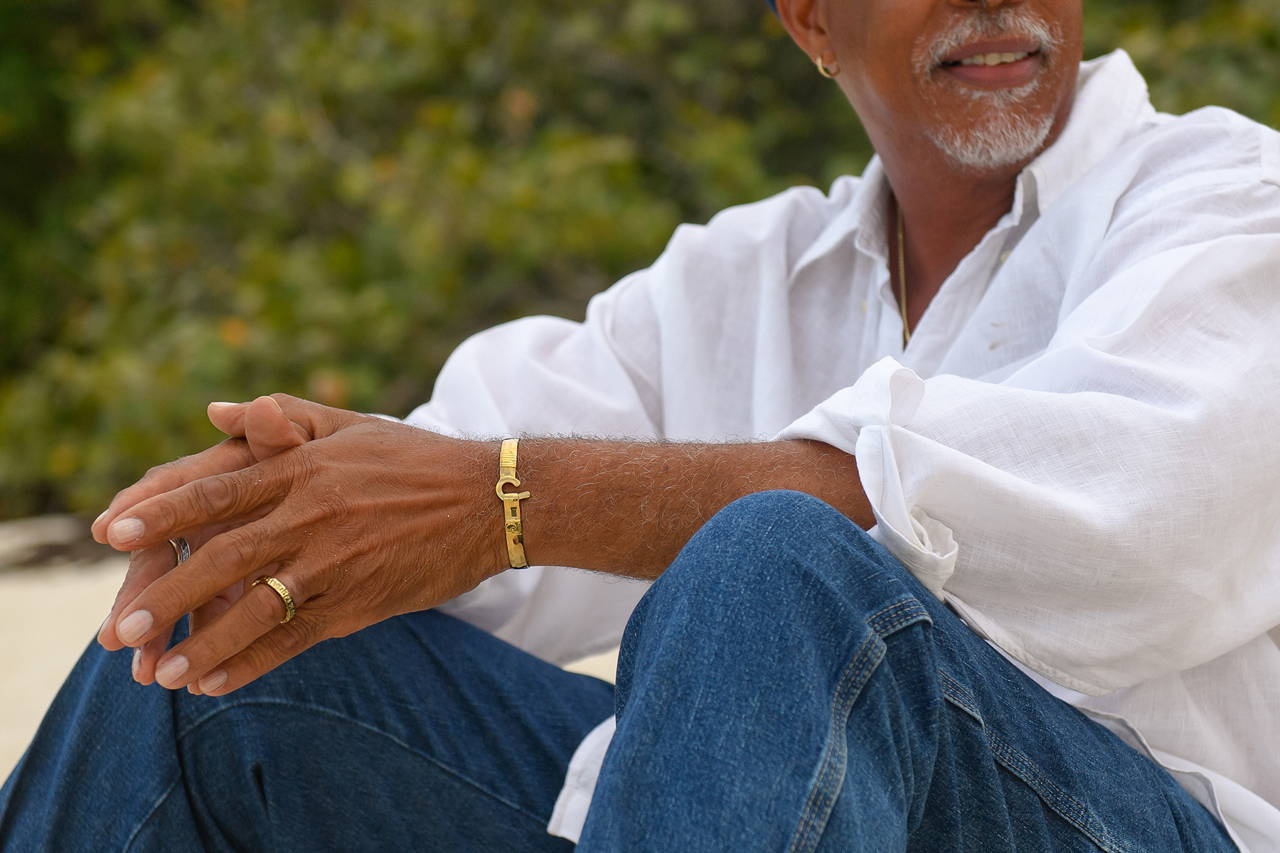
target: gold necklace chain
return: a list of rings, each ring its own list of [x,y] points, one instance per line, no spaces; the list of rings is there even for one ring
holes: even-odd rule
[[[908,323],[907,306],[904,225],[904,220],[901,208],[895,197],[897,252],[897,261],[899,294],[898,301],[902,324],[903,344],[904,350],[909,342],[911,334]]]

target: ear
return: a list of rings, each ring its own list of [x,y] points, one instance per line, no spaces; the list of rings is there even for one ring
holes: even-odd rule
[[[830,46],[825,21],[825,5],[828,0],[776,0],[776,10],[781,22],[793,40],[811,59],[822,58],[830,64],[834,62],[835,58]]]

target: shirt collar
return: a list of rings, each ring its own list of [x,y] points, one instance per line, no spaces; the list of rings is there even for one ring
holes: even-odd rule
[[[1018,177],[1013,207],[1000,224],[1005,225],[1021,222],[1028,213],[1041,214],[1073,184],[1119,146],[1135,129],[1156,115],[1150,103],[1146,83],[1125,51],[1117,50],[1107,55],[1081,64],[1076,96],[1068,123],[1055,143],[1029,164]],[[797,270],[851,240],[855,250],[883,263],[887,262],[887,230],[890,190],[879,156],[874,156],[859,181],[835,184],[832,194],[845,193],[848,199],[836,213],[800,258]]]
[[[1067,189],[1114,151],[1141,126],[1157,114],[1150,103],[1147,84],[1126,52],[1117,50],[1109,54],[1082,64],[1072,113],[1060,137],[1027,167],[1019,177],[1020,182],[1033,179],[1039,211],[1043,212],[1065,193]]]
[[[883,262],[887,260],[886,226],[888,213],[890,190],[879,156],[874,156],[866,167],[860,179],[842,177],[834,184],[831,192],[837,211],[802,255],[796,266],[797,271],[812,262],[819,260],[852,238],[854,248]],[[847,200],[841,205],[839,195],[844,195]]]

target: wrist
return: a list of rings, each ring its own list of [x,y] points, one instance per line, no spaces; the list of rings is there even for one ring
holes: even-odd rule
[[[420,518],[429,518],[446,509],[444,520],[447,529],[441,529],[432,523],[426,532],[433,538],[441,536],[461,547],[447,560],[449,570],[467,572],[474,577],[473,586],[509,568],[500,528],[501,516],[493,488],[497,467],[498,443],[493,441],[450,438],[418,429],[425,441],[422,454],[415,465],[425,503],[419,509]]]

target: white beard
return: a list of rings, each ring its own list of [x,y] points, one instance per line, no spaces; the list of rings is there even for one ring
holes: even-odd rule
[[[1029,116],[1018,104],[1023,93],[1019,92],[972,93],[975,98],[988,98],[988,118],[981,124],[963,131],[955,128],[945,127],[928,129],[927,134],[934,144],[959,165],[971,170],[986,171],[1008,167],[1030,160],[1040,152],[1053,128],[1054,115]]]
[[[929,139],[957,164],[967,169],[983,171],[1000,169],[1028,161],[1040,152],[1053,128],[1055,117],[1051,115],[1037,115],[1030,103],[1041,83],[1039,79],[1018,89],[991,92],[965,86],[959,90],[965,96],[981,105],[986,116],[980,124],[967,130],[948,127],[932,127],[925,131]],[[1006,7],[995,13],[970,17],[916,56],[916,73],[922,77],[928,77],[949,51],[979,37],[1018,33],[1035,39],[1045,60],[1055,62],[1061,39],[1051,26],[1026,11]]]

